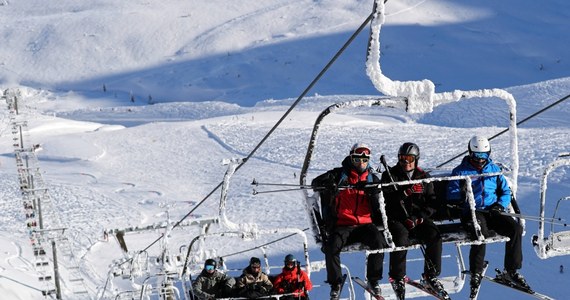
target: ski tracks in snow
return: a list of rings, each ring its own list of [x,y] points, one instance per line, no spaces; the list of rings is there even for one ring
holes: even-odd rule
[[[290,6],[294,5],[299,2],[303,2],[303,0],[293,1],[286,1],[272,6],[264,7],[249,13],[236,17],[206,31],[194,38],[188,45],[177,51],[177,54],[199,52],[204,52],[206,53],[211,52],[213,44],[218,44],[220,40],[225,41],[224,35],[241,35],[242,28],[247,28],[248,26],[244,25],[240,26],[240,24],[248,23],[248,20],[255,20],[257,23],[261,15],[268,14],[275,14],[275,12]],[[234,38],[231,42],[235,42]],[[245,45],[249,44],[247,41]]]
[[[13,269],[17,269],[26,272],[34,270],[33,264],[27,259],[22,255],[22,246],[11,239],[13,238],[2,236],[4,237],[0,237],[1,240],[10,240],[11,249],[2,249],[3,254],[9,255],[4,259],[8,266],[9,265]],[[0,267],[3,271],[6,268]]]

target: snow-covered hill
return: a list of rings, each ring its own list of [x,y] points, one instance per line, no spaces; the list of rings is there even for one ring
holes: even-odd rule
[[[105,286],[112,262],[125,257],[114,238],[104,242],[102,230],[146,226],[169,220],[198,220],[218,214],[219,190],[193,210],[222,180],[227,167],[221,164],[222,159],[245,157],[253,150],[341,46],[371,12],[373,1],[242,1],[230,4],[223,1],[175,2],[60,1],[47,4],[40,1],[0,1],[0,87],[18,89],[22,94],[19,110],[30,129],[24,140],[42,146],[37,155],[42,176],[80,259],[81,271],[92,297]],[[505,88],[517,99],[517,117],[519,121],[570,93],[567,21],[570,13],[567,1],[551,1],[547,4],[528,1],[477,2],[461,1],[387,1],[387,19],[381,33],[383,73],[396,80],[432,79],[438,92],[460,89]],[[231,180],[226,214],[233,223],[256,224],[260,229],[309,227],[299,192],[252,194],[251,180],[274,183],[297,183],[313,122],[322,110],[332,103],[379,96],[365,72],[365,54],[368,30],[364,31]],[[392,165],[399,145],[412,140],[421,146],[423,167],[430,169],[465,150],[468,139],[476,133],[491,137],[509,124],[504,104],[494,99],[474,99],[438,106],[429,114],[409,114],[390,109],[351,110],[331,116],[323,125],[309,177],[338,165],[354,141],[365,141],[374,147],[375,157],[384,154]],[[13,150],[13,136],[7,104],[3,102],[0,148],[0,190],[3,196],[0,206],[0,291],[3,299],[44,299],[38,290],[43,288],[33,267],[34,258],[28,235]],[[520,166],[518,197],[523,213],[538,216],[540,175],[560,152],[570,152],[569,103],[565,102],[520,125],[518,138]],[[568,273],[559,273],[559,267],[567,264],[567,256],[539,260],[529,241],[538,224],[527,221],[523,273],[534,288],[561,300],[568,292]],[[264,237],[248,244],[238,239],[211,239],[207,244],[208,254],[224,256],[273,239]],[[568,193],[569,169],[554,171],[549,187],[549,208]],[[271,262],[277,265],[289,251],[301,258],[298,240],[287,239],[267,249]],[[130,251],[141,251],[160,238],[163,230],[126,235]],[[197,229],[175,229],[166,239],[175,253],[197,235]],[[508,136],[493,139],[493,158],[498,161],[509,161]],[[481,290],[480,300],[497,296],[522,297],[518,293],[487,284]],[[325,299],[328,293],[323,270],[311,276],[317,286],[311,298]],[[493,267],[502,267],[503,245],[492,245],[486,254]],[[228,257],[230,268],[241,268],[250,256],[263,254],[259,250]],[[354,254],[342,259],[356,275],[362,276],[362,255]],[[311,260],[325,259],[309,235]],[[458,272],[453,258],[444,260],[444,274]],[[149,256],[158,255],[161,243],[149,247]],[[558,215],[568,216],[570,208],[563,203]],[[107,286],[109,292],[134,286]],[[453,298],[468,298],[466,288]],[[417,277],[421,269],[410,267],[411,276]],[[445,254],[455,255],[448,247]]]

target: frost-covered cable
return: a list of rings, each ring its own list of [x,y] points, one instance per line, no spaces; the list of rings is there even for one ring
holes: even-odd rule
[[[230,179],[235,172],[236,168],[242,163],[243,163],[243,159],[239,158],[239,159],[224,160],[223,163],[228,164],[228,168],[224,176],[219,206],[219,216],[221,225],[225,227],[230,230],[235,230],[239,229],[239,225],[233,222],[229,221],[226,215],[226,211],[225,209]]]

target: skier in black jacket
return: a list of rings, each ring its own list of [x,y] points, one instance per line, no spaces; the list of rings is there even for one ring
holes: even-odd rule
[[[432,183],[417,183],[412,184],[383,187],[385,198],[386,211],[388,218],[388,226],[396,246],[406,246],[410,244],[409,236],[414,235],[425,244],[425,259],[423,279],[432,289],[443,296],[448,296],[437,277],[441,274],[441,266],[442,241],[439,230],[430,218],[436,212],[436,195]],[[398,150],[398,163],[382,174],[381,182],[384,183],[422,179],[431,177],[417,165],[420,157],[420,149],[415,143],[404,143]],[[391,252],[390,257],[390,267],[389,274],[391,278],[391,282],[398,299],[404,299],[405,293],[406,259],[407,250]]]

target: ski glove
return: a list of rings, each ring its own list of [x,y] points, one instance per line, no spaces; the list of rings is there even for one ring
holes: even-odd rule
[[[414,228],[418,225],[422,224],[423,222],[423,218],[414,218],[413,217],[406,219],[404,222],[404,224],[408,230],[412,230]]]
[[[499,203],[495,203],[489,207],[489,212],[491,216],[495,217],[501,215],[505,210],[502,205],[499,204]]]
[[[404,194],[407,198],[408,197],[412,194],[416,193],[420,194],[424,192],[423,191],[424,189],[422,184],[420,183],[416,184],[415,184],[405,190],[404,189]]]
[[[313,191],[316,192],[320,192],[324,190],[330,192],[336,192],[337,188],[337,187],[336,183],[332,180],[325,180],[315,185],[315,183],[312,184]]]
[[[363,190],[367,187],[365,186],[369,183],[366,181],[361,181],[357,182],[354,186],[354,187],[359,190]]]

